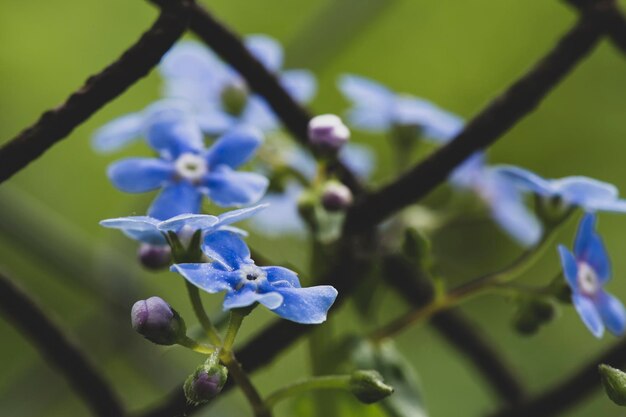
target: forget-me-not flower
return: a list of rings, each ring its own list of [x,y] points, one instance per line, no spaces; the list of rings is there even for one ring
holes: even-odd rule
[[[486,165],[484,153],[478,152],[469,158],[453,172],[449,179],[453,187],[472,191],[486,204],[494,221],[504,230],[519,243],[524,246],[530,246],[538,242],[542,234],[542,225],[525,204],[523,192],[514,181],[501,173],[497,168]]]
[[[197,119],[205,133],[217,135],[239,125],[253,126],[263,131],[277,129],[277,120],[267,103],[260,96],[251,93],[244,79],[233,69],[224,63],[206,47],[196,42],[188,41],[176,44],[164,57],[160,66],[160,71],[165,81],[165,95],[169,97],[182,98],[192,103],[196,109]],[[307,102],[312,98],[316,90],[316,81],[311,72],[304,70],[281,70],[283,63],[283,51],[281,46],[276,40],[264,35],[252,35],[245,38],[246,47],[268,70],[276,75],[282,85],[296,101]]]
[[[190,237],[195,231],[200,230],[205,235],[221,230],[233,231],[245,235],[245,231],[229,226],[234,223],[245,220],[266,208],[266,204],[226,212],[217,216],[209,215],[188,213],[179,215],[166,220],[161,220],[147,216],[132,216],[102,220],[100,225],[122,231],[125,235],[134,240],[152,245],[167,245],[165,234],[171,232]]]
[[[130,158],[113,163],[108,170],[108,176],[116,187],[125,192],[140,193],[158,189],[162,189],[148,211],[148,216],[162,220],[186,213],[198,213],[203,195],[207,196],[216,204],[223,207],[248,205],[257,201],[263,196],[268,185],[268,180],[259,174],[248,172],[238,172],[234,170],[250,159],[263,141],[260,133],[251,129],[237,129],[222,136],[208,149],[204,149],[203,136],[195,122],[184,114],[173,112],[160,113],[148,123],[147,140],[151,147],[160,154],[158,158]]]
[[[604,211],[621,212],[626,212],[626,200],[619,199],[619,191],[614,185],[584,176],[572,176],[559,179],[545,179],[527,170],[513,166],[498,166],[499,172],[508,177],[527,190],[548,198],[557,198],[567,205],[579,206],[588,212]]]
[[[237,234],[226,231],[219,231],[206,236],[203,243],[203,252],[214,262],[206,263],[174,264],[171,269],[181,274],[192,284],[209,293],[226,292],[223,304],[225,310],[246,307],[258,302],[281,317],[298,323],[315,324],[325,321],[327,312],[337,297],[337,289],[326,285],[302,288],[296,273],[288,269],[276,266],[257,267],[251,258],[249,249],[245,243]]]
[[[583,322],[595,337],[601,338],[605,329],[616,335],[622,335],[626,329],[626,311],[623,304],[619,300],[608,293],[603,289],[611,277],[611,268],[609,258],[601,238],[594,230],[596,218],[594,214],[586,214],[581,221],[575,241],[573,254],[564,246],[560,244],[559,249],[564,275],[572,291],[572,302]]]
[[[366,131],[377,132],[388,132],[397,126],[405,126],[414,127],[426,137],[440,143],[446,142],[459,133],[463,126],[463,120],[457,116],[446,111],[427,101],[413,96],[395,93],[383,85],[364,77],[353,75],[343,75],[338,82],[339,88],[345,97],[352,102],[353,106],[348,113],[348,120],[355,127]]]

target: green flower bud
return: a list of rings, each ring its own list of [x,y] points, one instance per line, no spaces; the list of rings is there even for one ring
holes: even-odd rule
[[[622,406],[626,406],[626,374],[620,370],[611,367],[607,365],[602,364],[598,366],[603,386],[609,398],[616,404]]]
[[[248,89],[245,83],[241,82],[233,82],[224,88],[221,93],[222,104],[225,111],[236,116],[240,115],[246,106],[249,93]]]
[[[226,367],[220,364],[217,352],[209,357],[204,364],[199,366],[187,379],[184,384],[184,392],[188,402],[192,404],[197,405],[207,402],[219,394],[227,380],[228,374]]]
[[[393,387],[385,384],[380,373],[374,370],[357,370],[352,373],[349,382],[349,388],[352,394],[361,402],[367,404],[371,404],[379,401],[391,395],[394,391]]]

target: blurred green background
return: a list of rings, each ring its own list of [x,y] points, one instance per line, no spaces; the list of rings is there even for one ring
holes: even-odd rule
[[[0,268],[33,294],[55,319],[69,327],[132,410],[139,410],[157,402],[192,371],[201,358],[181,349],[162,349],[131,333],[128,314],[133,301],[153,295],[163,296],[193,323],[181,280],[171,273],[152,274],[141,271],[134,263],[135,243],[97,225],[101,219],[143,212],[152,197],[123,194],[112,187],[104,175],[107,164],[121,156],[97,156],[90,148],[90,135],[99,126],[116,116],[140,109],[159,96],[160,80],[152,73],[0,188]],[[556,1],[522,0],[426,1],[404,0],[212,0],[209,8],[241,33],[268,33],[286,45],[288,68],[311,67],[319,78],[320,90],[312,106],[313,111],[342,113],[347,105],[335,89],[336,76],[347,71],[374,78],[397,90],[421,96],[469,118],[548,50],[576,19],[574,12]],[[59,103],[88,77],[112,61],[150,25],[157,12],[143,1],[112,0],[4,1],[0,2],[0,140],[7,141],[46,110]],[[544,101],[541,107],[500,140],[490,153],[491,161],[520,164],[548,177],[581,174],[609,181],[626,190],[625,142],[626,132],[626,60],[606,41]],[[509,327],[513,306],[496,296],[476,299],[462,308],[497,345],[534,393],[556,382],[616,340],[609,336],[598,342],[589,334],[571,308],[564,308],[560,318],[529,339],[518,335]],[[481,416],[499,405],[472,366],[426,326],[404,333],[397,341],[420,375],[430,416]],[[81,416],[89,413],[61,378],[11,326],[0,319],[0,414],[14,416]],[[444,232],[435,241],[436,258],[452,283],[507,263],[519,249],[491,225],[467,222],[457,229]],[[625,217],[602,214],[599,228],[613,257],[615,279],[609,290],[626,300]],[[265,393],[308,372],[306,344],[300,343],[279,360],[253,377]],[[253,235],[252,244],[271,259],[305,266],[307,246],[304,241],[290,239],[270,240]],[[354,133],[354,140],[374,146],[380,154],[375,181],[379,184],[391,178],[390,155],[385,138]],[[619,415],[620,410],[599,393],[565,415],[571,417]],[[242,416],[250,411],[234,392],[198,415]],[[555,249],[524,280],[538,282],[553,276],[559,268]],[[336,330],[354,331],[359,321],[348,303],[337,316]],[[244,326],[244,339],[272,318],[260,308]],[[380,317],[392,317],[405,309],[389,292],[380,307]],[[571,221],[558,240],[570,244],[575,226]],[[146,153],[139,143],[121,154]],[[220,297],[206,298],[208,304],[217,312]],[[290,416],[289,406],[280,406],[279,412]]]

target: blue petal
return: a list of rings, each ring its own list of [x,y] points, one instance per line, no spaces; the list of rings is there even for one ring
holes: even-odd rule
[[[220,226],[232,224],[246,219],[267,208],[269,204],[260,204],[255,206],[226,212],[218,216]]]
[[[236,206],[241,206],[255,203],[264,195],[269,183],[268,179],[259,174],[246,172],[237,172],[225,166],[222,166],[206,175],[204,184],[207,188],[207,195],[216,204],[223,207]]]
[[[336,289],[331,286],[314,286],[316,287],[302,288],[276,287],[276,291],[282,295],[283,299],[283,303],[272,311],[281,317],[298,323],[307,324],[318,324],[324,322],[327,316],[327,312],[334,302],[338,294]]]
[[[617,336],[623,335],[626,329],[626,311],[622,302],[613,296],[603,291],[596,296],[598,297],[595,304],[598,311],[607,329],[612,333]]]
[[[239,269],[242,265],[252,263],[250,256],[250,250],[242,239],[237,234],[227,231],[217,231],[206,235],[202,244],[202,250],[208,257],[223,265],[227,269],[235,270]]]
[[[486,168],[485,163],[485,156],[484,152],[476,152],[469,157],[451,173],[449,179],[452,185],[463,188],[468,188],[478,181],[483,174]],[[490,167],[489,170],[497,172],[498,168]]]
[[[270,309],[273,309],[279,306],[283,303],[283,296],[277,292],[261,293],[257,293],[251,286],[245,286],[237,291],[230,292],[225,296],[223,306],[224,310],[229,310],[235,308],[240,308],[253,305],[256,301]]]
[[[550,181],[555,194],[560,195],[566,202],[583,207],[592,206],[599,203],[616,200],[618,193],[617,188],[613,185],[590,178],[581,176],[574,176]]]
[[[92,140],[93,147],[97,152],[106,153],[112,152],[120,149],[132,141],[139,138],[142,132],[144,117],[141,113],[133,113],[116,119],[99,128],[95,133]]]
[[[317,82],[312,72],[307,70],[289,70],[283,72],[280,76],[280,81],[282,85],[295,100],[300,103],[307,103],[312,100],[317,90]]]
[[[162,108],[160,111],[151,113],[146,121],[146,133],[149,144],[165,158],[170,159],[174,159],[183,153],[190,152],[199,153],[204,147],[204,141],[202,133],[198,124],[193,116],[183,109],[176,107]]]
[[[375,132],[385,132],[391,127],[393,115],[392,112],[395,95],[384,86],[366,78],[353,75],[344,75],[339,78],[338,86],[342,93],[353,103],[354,107],[350,109],[347,116],[350,123],[354,126],[363,130]]]
[[[549,181],[529,171],[516,166],[504,165],[493,167],[503,175],[508,177],[521,187],[528,190],[543,196],[548,196],[553,194],[553,190]]]
[[[317,163],[310,153],[301,148],[296,148],[294,147],[285,153],[284,160],[286,164],[300,173],[307,179],[312,182],[317,172]]]
[[[170,271],[179,273],[188,281],[199,288],[209,293],[215,293],[223,291],[230,291],[236,286],[240,279],[240,275],[238,271],[232,271],[224,270],[219,263],[190,263],[186,264],[175,264],[171,266]]]
[[[595,215],[591,214],[586,214],[582,219],[579,225],[575,242],[574,251],[576,258],[589,264],[594,270],[601,282],[605,283],[609,280],[611,273],[611,269],[610,260],[608,254],[600,236],[594,230],[596,219]]]
[[[217,105],[207,105],[199,107],[195,116],[197,122],[202,131],[210,135],[214,135],[215,136],[220,135],[236,126],[238,122],[236,117],[227,113],[221,108],[221,104]]]
[[[278,123],[273,111],[269,105],[264,100],[254,94],[248,98],[247,104],[240,118],[240,122],[243,126],[247,126],[255,128],[263,132],[274,130],[278,128]]]
[[[267,279],[272,285],[281,286],[287,285],[293,288],[300,288],[301,286],[297,275],[295,272],[283,267],[275,266],[269,267],[261,267],[267,274]]]
[[[368,179],[371,175],[375,167],[376,161],[375,153],[368,146],[352,143],[350,143],[342,148],[339,158],[343,163],[359,177],[362,179]]]
[[[240,128],[232,130],[219,138],[207,152],[207,161],[209,166],[226,165],[232,168],[236,168],[248,161],[255,153],[263,141],[263,136],[261,132],[255,129],[249,128]]]
[[[572,300],[573,304],[583,322],[595,337],[601,338],[604,332],[604,326],[602,319],[593,302],[588,298],[579,294],[572,294]]]
[[[185,227],[186,227],[192,230],[201,230],[210,229],[218,223],[219,221],[218,217],[212,215],[194,214],[182,214],[159,223],[157,226],[160,231],[165,232],[171,231],[176,233]]]
[[[571,252],[563,245],[559,245],[558,249],[562,265],[563,273],[569,285],[574,292],[579,291],[578,272],[578,268],[576,260]]]
[[[195,186],[185,181],[180,181],[167,184],[153,202],[148,212],[149,215],[160,220],[166,220],[181,214],[194,213],[198,213],[200,210],[202,195]]]
[[[591,202],[587,202],[585,209],[592,211],[606,211],[611,212],[626,213],[626,200],[620,199],[614,199],[616,200],[597,201]]]
[[[271,72],[276,72],[281,69],[283,62],[283,50],[281,45],[274,39],[265,35],[251,35],[246,37],[245,42],[246,47],[255,57],[258,60]]]
[[[168,243],[162,233],[158,230],[157,226],[158,220],[147,216],[130,216],[132,217],[127,217],[108,219],[101,221],[100,225],[108,228],[119,229],[127,236],[135,240],[154,245],[164,245]]]
[[[171,163],[155,158],[129,158],[114,163],[110,165],[107,171],[107,175],[115,187],[123,191],[133,193],[140,193],[156,189],[162,187],[174,174],[174,169]]]
[[[423,126],[424,135],[432,139],[445,143],[452,139],[462,131],[465,124],[462,118],[458,116],[435,107],[432,110],[428,120]]]

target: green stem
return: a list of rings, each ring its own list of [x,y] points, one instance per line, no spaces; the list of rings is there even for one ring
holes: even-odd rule
[[[223,345],[223,349],[227,351],[231,351],[238,332],[240,328],[244,318],[246,315],[243,311],[237,309],[231,310],[229,323]]]
[[[511,281],[526,272],[545,252],[551,246],[559,226],[567,220],[572,212],[571,209],[545,233],[541,241],[533,248],[524,252],[509,266],[497,272],[482,276],[436,297],[428,304],[420,308],[410,311],[370,334],[370,339],[376,342],[393,336],[413,325],[428,319],[437,313],[455,306],[474,297],[495,289],[501,289],[503,284]]]
[[[190,300],[195,314],[205,331],[211,343],[215,346],[221,346],[222,342],[221,338],[212,323],[203,306],[198,287],[185,280],[186,285]]]
[[[203,345],[192,339],[186,336],[184,339],[178,341],[178,344],[189,349],[194,351],[200,353],[207,355],[211,354],[215,352],[215,348]]]
[[[266,406],[271,409],[279,402],[289,397],[313,390],[323,390],[330,389],[345,390],[349,389],[350,375],[333,375],[331,376],[320,376],[296,382],[280,389],[274,392],[267,397],[265,401]]]

